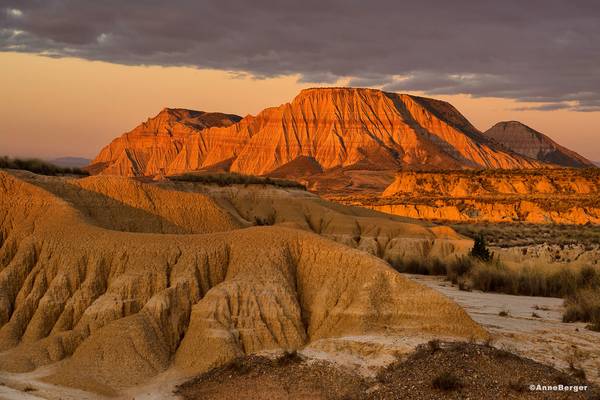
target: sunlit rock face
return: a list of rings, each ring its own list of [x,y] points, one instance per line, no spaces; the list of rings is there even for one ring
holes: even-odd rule
[[[379,90],[346,88],[319,88],[304,90],[289,103],[263,110],[256,116],[249,116],[240,120],[232,115],[203,113],[186,110],[167,110],[114,141],[102,150],[92,165],[92,173],[134,176],[153,176],[163,174],[174,174],[219,166],[230,171],[258,175],[284,171],[289,164],[310,166],[306,173],[356,166],[369,170],[426,169],[498,168],[531,168],[541,165],[537,161],[518,155],[494,142],[477,130],[451,105],[441,101],[402,94],[388,93]]]

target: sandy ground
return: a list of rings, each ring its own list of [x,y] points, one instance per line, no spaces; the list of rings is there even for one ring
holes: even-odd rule
[[[0,372],[0,400],[38,400],[42,399],[47,400],[98,400],[103,397],[91,393],[76,389],[53,385],[39,380],[49,374],[56,368],[56,364],[51,366],[41,368],[29,373],[16,373]]]
[[[582,323],[562,323],[563,299],[462,291],[442,278],[417,275],[406,275],[410,278],[440,292],[462,306],[475,321],[483,325],[494,337],[494,346],[566,371],[570,362],[584,369],[588,379],[600,384],[600,333],[588,331]],[[303,356],[316,362],[327,361],[353,370],[363,377],[372,377],[380,369],[394,360],[399,354],[411,352],[418,344],[426,342],[428,337],[418,341],[389,337],[356,336],[316,341],[300,352]],[[68,400],[97,400],[102,397],[82,391],[60,387],[39,381],[40,377],[47,375],[50,371],[42,368],[27,374],[0,373],[0,400],[13,400],[59,399]],[[185,380],[168,371],[146,385],[133,388],[123,393],[120,399],[139,399],[150,400],[179,398],[173,394],[174,389]],[[500,312],[507,312],[508,316],[500,316]]]
[[[520,296],[474,291],[470,292],[462,291],[441,277],[414,275],[407,275],[413,280],[439,291],[462,306],[474,320],[484,326],[494,337],[495,346],[561,369],[567,369],[571,360],[577,366],[583,368],[589,380],[600,384],[600,333],[587,330],[584,323],[562,323],[563,300],[559,298]],[[507,312],[508,316],[500,316],[501,311]]]

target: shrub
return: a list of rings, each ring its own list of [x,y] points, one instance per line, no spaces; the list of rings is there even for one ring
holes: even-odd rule
[[[446,371],[440,374],[434,378],[432,382],[432,386],[437,389],[447,391],[455,390],[461,388],[463,385],[461,381],[457,376],[450,372]]]
[[[306,190],[305,186],[297,182],[289,180],[264,177],[234,173],[187,173],[185,174],[169,176],[167,178],[173,181],[192,182],[206,184],[216,184],[220,186],[225,186],[237,184],[248,185],[252,184],[265,185],[269,185],[284,188],[291,188],[295,189]]]
[[[485,239],[483,235],[478,235],[474,241],[474,245],[470,252],[470,255],[475,258],[479,259],[485,262],[488,262],[492,260],[492,254],[487,247]]]

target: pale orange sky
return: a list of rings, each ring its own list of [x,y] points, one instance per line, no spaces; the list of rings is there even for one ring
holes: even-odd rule
[[[218,111],[242,115],[255,114],[267,107],[291,101],[302,88],[316,86],[310,83],[298,83],[296,76],[266,79],[256,79],[236,76],[223,71],[204,70],[182,67],[129,66],[67,58],[56,59],[36,55],[0,52],[0,86],[1,90],[0,119],[0,155],[49,158],[68,156],[94,157],[104,145],[166,107],[179,107],[207,111]],[[600,112],[548,111],[516,111],[515,108],[534,105],[519,103],[510,100],[489,98],[471,98],[465,95],[431,96],[450,102],[481,130],[485,130],[496,122],[506,120],[518,120],[548,135],[561,144],[593,160],[600,160]]]

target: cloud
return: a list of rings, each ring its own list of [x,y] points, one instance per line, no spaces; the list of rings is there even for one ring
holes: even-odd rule
[[[306,0],[299,2],[275,0],[237,0],[169,1],[149,0],[142,2],[67,0],[0,0],[0,47],[0,51],[15,51],[41,53],[57,57],[70,56],[130,65],[146,64],[220,69],[261,78],[297,73],[304,82],[328,82],[350,77],[351,85],[383,87],[388,90],[418,90],[433,94],[469,94],[473,96],[492,96],[544,104],[536,109],[568,108],[583,111],[598,110],[600,98],[600,6],[596,0],[544,0],[516,1],[473,0],[402,2],[391,0]]]

